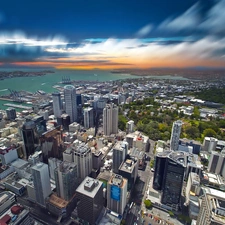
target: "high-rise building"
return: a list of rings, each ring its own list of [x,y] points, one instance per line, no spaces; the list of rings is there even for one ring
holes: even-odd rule
[[[134,122],[135,121],[131,120],[127,122],[126,125],[126,133],[128,134],[134,132]]]
[[[34,187],[35,191],[36,201],[37,203],[43,206],[45,206],[45,200],[51,193],[51,188],[49,174],[48,165],[40,162],[35,165],[31,167],[31,171],[33,179]]]
[[[94,127],[94,121],[93,108],[89,107],[88,108],[84,108],[84,128],[87,129],[93,127]]]
[[[211,173],[220,174],[221,176],[225,163],[225,155],[222,154],[215,151],[212,151],[211,153],[209,162],[208,167],[208,171]]]
[[[32,117],[32,121],[34,121],[37,131],[38,136],[40,137],[43,133],[47,131],[46,123],[46,119],[45,121],[43,116],[37,116],[33,118]]]
[[[61,116],[62,112],[62,105],[61,96],[59,92],[54,92],[53,94],[52,92],[53,106],[53,110],[55,118],[57,118]]]
[[[77,121],[77,109],[76,90],[74,86],[70,85],[66,85],[64,88],[64,93],[65,109],[66,113],[70,116],[70,123]]]
[[[8,108],[7,110],[6,108],[7,119],[10,120],[15,120],[16,116],[16,112],[15,108]]]
[[[203,147],[203,151],[206,151],[211,152],[216,150],[216,146],[217,146],[218,139],[211,137],[206,137],[204,138]]]
[[[178,210],[180,205],[181,191],[182,191],[183,183],[184,176],[187,162],[187,156],[185,152],[174,152],[168,151],[166,152],[160,153],[156,156],[155,171],[154,173],[153,188],[157,189],[162,191],[161,202],[162,204],[166,205],[172,209],[174,210]]]
[[[46,164],[48,161],[48,159],[49,157],[58,158],[58,159],[62,157],[63,150],[63,146],[62,133],[61,126],[59,126],[57,127],[42,134],[42,135],[40,138],[41,149],[43,153],[43,160]]]
[[[62,162],[62,161],[56,158],[48,158],[48,162],[49,170],[50,178],[54,180],[55,180],[55,169],[59,167],[59,166]]]
[[[37,129],[35,124],[34,121],[29,121],[25,123],[24,124],[22,127],[22,135],[25,148],[25,152],[24,153],[26,158],[27,158],[35,152],[35,150],[39,143],[39,137],[38,139]]]
[[[174,151],[177,151],[179,146],[179,141],[181,132],[182,124],[183,124],[182,121],[178,120],[179,121],[175,121],[173,124],[171,135],[170,144],[170,149]]]
[[[225,212],[225,192],[210,188],[203,188],[203,196],[199,198],[202,200],[198,202],[200,202],[200,209],[197,220],[196,224],[199,225],[224,225],[225,223],[225,216],[224,218]]]
[[[91,150],[88,146],[88,145],[82,143],[77,146],[73,147],[73,152],[74,162],[77,166],[78,170],[78,177],[79,181],[82,181],[86,176],[90,175],[90,174],[92,170],[92,154]]]
[[[75,193],[75,191],[77,187],[77,165],[73,163],[70,163],[65,161],[61,163],[58,168],[55,169],[55,174],[56,188],[57,196],[64,199],[64,200],[69,201],[72,199]]]
[[[82,222],[82,224],[88,224],[93,225],[98,224],[97,222],[102,210],[103,206],[103,184],[101,181],[88,177],[86,177],[76,190],[76,197],[78,202],[77,207],[77,211],[78,217]]]
[[[108,208],[114,212],[119,213],[117,214],[123,215],[124,210],[127,202],[127,186],[128,184],[127,179],[123,178],[121,175],[113,174],[109,181],[108,180],[107,189],[107,208]]]
[[[114,104],[107,104],[103,111],[103,131],[106,136],[108,136],[112,134],[117,134],[118,132],[118,107]]]
[[[199,197],[201,189],[200,184],[200,179],[198,175],[198,174],[190,172],[189,176],[186,189],[186,200],[185,205],[188,205],[189,211],[189,217],[196,220],[199,213]]]
[[[128,151],[128,143],[123,141],[124,142],[120,141],[119,141],[114,145],[113,150],[113,172],[115,173],[119,173],[119,168],[121,164],[125,159]]]
[[[135,182],[137,178],[138,172],[138,161],[137,159],[133,157],[130,157],[126,159],[127,160],[123,162],[119,168],[119,173],[120,175],[128,180],[128,190],[132,190],[132,189],[134,186]]]

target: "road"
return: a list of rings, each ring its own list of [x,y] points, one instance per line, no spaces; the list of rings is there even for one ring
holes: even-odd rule
[[[146,164],[143,170],[138,170],[138,177],[135,184],[135,187],[131,196],[130,203],[133,202],[135,203],[132,208],[132,209],[129,210],[127,216],[125,220],[126,221],[126,225],[134,225],[135,223],[138,225],[142,225],[143,223],[143,219],[141,215],[141,211],[143,202],[145,195],[147,186],[149,182],[149,181],[153,175],[149,163],[151,158],[153,158],[153,151],[155,143],[156,142],[152,141],[151,140],[150,151],[145,153],[148,159],[146,162]]]
[[[50,225],[68,224],[69,222],[68,220],[60,223],[57,222],[57,217],[54,217],[56,216],[50,214],[47,209],[42,207],[37,204],[30,201],[25,197],[21,197],[17,196],[17,202],[20,203],[20,204],[28,207],[32,216],[36,219],[43,223],[43,224]]]

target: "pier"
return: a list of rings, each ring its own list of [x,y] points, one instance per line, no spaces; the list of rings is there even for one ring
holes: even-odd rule
[[[7,104],[3,104],[3,105],[16,108],[24,109],[28,110],[32,110],[32,107],[20,105],[9,103],[5,103]]]

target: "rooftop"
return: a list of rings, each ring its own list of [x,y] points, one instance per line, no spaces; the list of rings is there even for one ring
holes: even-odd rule
[[[132,173],[137,161],[133,159],[128,159],[123,163],[122,164],[119,169],[120,170],[130,173]]]
[[[54,205],[60,208],[65,208],[68,204],[69,202],[59,197],[55,194],[52,194],[49,199],[49,202]]]
[[[124,181],[127,179],[124,179],[121,175],[115,174],[114,173],[109,181],[110,184],[118,186],[122,188],[124,185]]]
[[[87,176],[78,187],[76,190],[77,193],[80,193],[89,197],[94,198],[97,193],[102,186],[103,182],[100,181]]]

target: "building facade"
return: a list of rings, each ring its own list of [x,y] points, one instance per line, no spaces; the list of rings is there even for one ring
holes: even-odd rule
[[[84,111],[84,128],[86,129],[90,129],[88,128],[94,127],[94,117],[93,108],[89,107],[87,108],[85,108]]]
[[[37,129],[35,123],[33,121],[29,121],[25,123],[24,124],[22,127],[22,135],[25,148],[25,150],[24,154],[26,158],[27,158],[35,152],[35,150],[39,143],[39,138],[37,133]]]
[[[121,175],[113,174],[108,182],[107,187],[107,208],[121,215],[123,215],[123,213],[127,203],[127,187],[128,183],[127,179],[123,178]]]
[[[59,166],[59,167],[55,169],[55,176],[56,188],[57,196],[61,198],[67,200],[65,201],[70,201],[73,197],[75,193],[75,191],[77,187],[77,165],[73,163],[66,162],[62,162]]]
[[[73,147],[73,162],[77,165],[78,171],[78,177],[79,181],[82,181],[86,176],[90,175],[90,174],[92,170],[92,153],[90,148],[86,145],[82,143],[75,147]]]
[[[77,210],[78,218],[82,220],[82,224],[86,224],[93,225],[98,224],[97,221],[102,210],[103,206],[103,186],[101,181],[88,177],[86,177],[76,190],[76,197],[78,202],[77,206]]]
[[[153,188],[157,189],[162,191],[161,199],[161,203],[169,208],[177,211],[179,209],[180,205],[180,201],[183,184],[183,180],[184,178],[187,161],[187,157],[185,153],[183,152],[173,152],[168,151],[168,152],[159,153],[156,157],[155,171],[154,173]]]
[[[177,151],[179,146],[179,141],[181,132],[182,124],[183,124],[182,121],[178,120],[179,121],[175,121],[173,124],[171,135],[170,144],[170,149],[174,151]]]
[[[36,202],[41,205],[44,206],[45,206],[45,200],[51,193],[51,188],[49,174],[48,165],[43,163],[38,163],[32,167],[31,168],[32,175],[33,179],[34,186],[36,198]]]
[[[125,159],[128,151],[128,143],[126,142],[119,141],[114,145],[113,150],[113,172],[115,173],[119,173],[119,168],[121,164]]]
[[[104,135],[108,136],[112,134],[117,134],[118,132],[118,107],[114,104],[107,104],[103,111],[103,129]]]
[[[70,117],[70,123],[78,121],[77,120],[77,105],[76,94],[76,90],[74,86],[70,85],[66,85],[64,88],[64,95],[65,107],[66,115],[67,113]]]
[[[62,105],[61,96],[59,92],[54,92],[53,94],[52,92],[53,106],[53,110],[55,118],[59,118],[61,116],[62,112]]]

